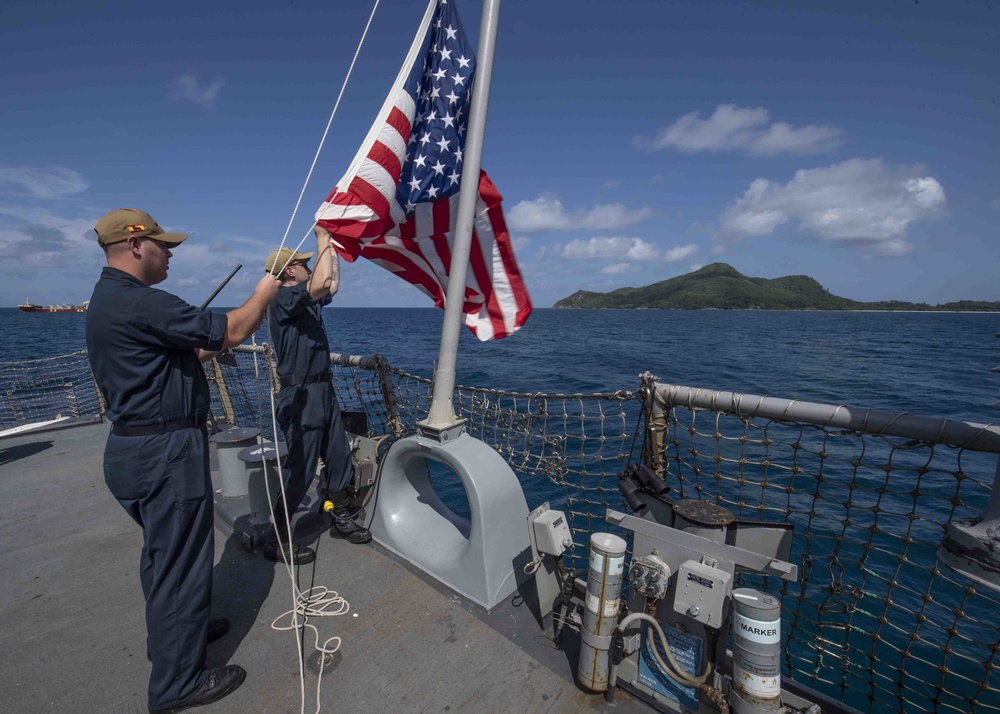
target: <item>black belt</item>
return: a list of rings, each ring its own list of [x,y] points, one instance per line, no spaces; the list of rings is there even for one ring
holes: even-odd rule
[[[322,382],[331,380],[331,373],[328,369],[323,372],[318,374],[297,375],[283,376],[279,377],[279,382],[281,387],[298,386],[298,385]]]
[[[126,426],[117,422],[113,423],[111,431],[113,435],[131,437],[157,435],[189,428],[201,427],[205,425],[207,421],[207,417],[198,420],[190,419],[185,419],[170,421],[160,424],[155,424],[143,426]]]

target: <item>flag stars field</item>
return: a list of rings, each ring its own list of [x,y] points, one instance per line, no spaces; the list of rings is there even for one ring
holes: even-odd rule
[[[413,123],[414,135],[419,132],[418,142],[421,152],[410,166],[413,172],[411,179],[407,180],[407,166],[403,167],[398,199],[407,214],[411,214],[421,200],[445,197],[457,191],[458,180],[444,174],[448,164],[460,162],[445,154],[454,154],[454,147],[460,145],[460,135],[456,130],[456,117],[451,114],[451,106],[459,102],[466,103],[469,97],[466,81],[475,68],[464,52],[453,59],[453,53],[458,54],[459,31],[452,24],[442,29],[440,22],[435,22],[429,44],[432,49],[423,72],[423,79]],[[428,172],[428,161],[433,161]]]

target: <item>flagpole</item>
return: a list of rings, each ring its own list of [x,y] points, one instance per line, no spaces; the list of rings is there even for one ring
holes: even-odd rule
[[[446,298],[445,311],[431,405],[427,421],[421,424],[426,428],[438,433],[463,423],[456,419],[453,403],[453,393],[455,384],[457,352],[464,307],[466,279],[471,247],[473,221],[479,193],[480,170],[489,95],[501,0],[483,0],[475,83],[472,95],[460,186],[459,202]]]

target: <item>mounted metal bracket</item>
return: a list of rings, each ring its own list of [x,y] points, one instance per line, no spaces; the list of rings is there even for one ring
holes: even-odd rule
[[[418,434],[422,437],[434,440],[442,444],[453,440],[462,435],[465,431],[466,420],[463,418],[456,418],[455,422],[446,426],[440,426],[432,425],[426,420],[417,422],[417,428]]]
[[[719,567],[730,564],[737,568],[743,568],[766,575],[775,576],[792,582],[798,579],[798,566],[776,558],[711,540],[702,536],[671,528],[669,532],[670,544],[686,553],[685,558],[699,558],[706,556],[716,558],[719,562]],[[663,526],[647,520],[608,509],[605,519],[610,523],[626,528],[655,540],[663,539],[665,531]]]
[[[950,523],[942,545],[938,552],[938,561],[977,583],[986,587],[995,592],[1000,592],[1000,458],[998,463],[990,498],[985,509],[978,518],[954,521]]]

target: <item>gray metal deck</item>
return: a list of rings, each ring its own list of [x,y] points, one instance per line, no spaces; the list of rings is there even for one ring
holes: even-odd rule
[[[5,658],[0,671],[0,710],[14,714],[33,712],[144,712],[149,665],[145,656],[144,604],[137,574],[141,533],[105,488],[101,466],[107,423],[0,438],[0,650]],[[317,541],[318,561],[299,570],[303,590],[313,584],[330,587],[350,602],[350,614],[314,620],[323,638],[342,636],[342,647],[323,675],[321,704],[323,712],[577,712],[604,709],[603,696],[583,692],[573,683],[569,656],[556,649],[516,595],[490,615],[451,593],[375,544],[355,546],[322,535]],[[209,646],[209,665],[241,664],[249,674],[241,689],[214,705],[192,711],[231,712],[300,712],[300,690],[295,635],[270,629],[273,619],[292,607],[290,585],[284,568],[244,551],[217,531],[213,615],[229,617],[233,626],[229,635]],[[315,711],[317,657],[308,641],[305,712]],[[651,711],[620,690],[614,711]]]

